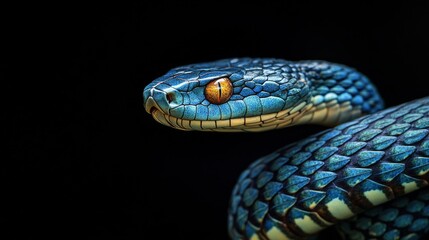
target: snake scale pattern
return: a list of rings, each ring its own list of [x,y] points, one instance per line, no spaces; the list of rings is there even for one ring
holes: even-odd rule
[[[421,239],[429,230],[429,191],[427,187],[429,178],[429,96],[383,110],[383,102],[376,88],[363,74],[347,66],[323,61],[286,61],[281,59],[241,58],[178,67],[147,85],[143,93],[145,109],[160,123],[181,130],[259,132],[308,123],[335,127],[289,145],[255,161],[241,175],[233,190],[228,213],[228,231],[232,239],[311,239],[317,237],[317,232],[334,225],[344,239]]]

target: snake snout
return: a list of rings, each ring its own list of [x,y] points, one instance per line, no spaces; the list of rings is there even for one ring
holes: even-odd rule
[[[167,126],[176,127],[172,122],[171,117],[171,113],[175,114],[174,107],[180,103],[181,98],[178,98],[179,94],[177,91],[172,91],[171,88],[161,89],[154,87],[149,87],[144,90],[144,106],[146,111],[153,116],[154,119],[160,123]],[[178,125],[177,128],[181,129]]]
[[[146,100],[145,98],[144,106],[147,113],[152,114],[157,110],[163,112],[167,111],[168,113],[168,104],[166,107],[166,104],[162,104],[162,100],[161,103],[161,104],[165,106],[161,107],[159,103],[160,103],[159,98],[159,96],[156,100],[154,96],[149,96]]]
[[[146,89],[145,92],[144,105],[147,112],[151,114],[156,110],[158,110],[165,114],[169,115],[170,113],[170,109],[175,107],[179,103],[180,103],[182,99],[180,97],[182,96],[175,90],[170,88],[166,89],[150,88],[151,89]]]

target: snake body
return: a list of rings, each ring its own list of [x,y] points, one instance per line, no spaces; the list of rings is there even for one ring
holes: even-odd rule
[[[266,131],[298,124],[311,123],[336,127],[296,142],[255,161],[241,175],[232,193],[228,215],[228,230],[232,239],[305,239],[334,224],[344,238],[357,239],[417,239],[429,231],[429,192],[427,188],[429,176],[429,97],[417,100],[383,110],[383,102],[374,85],[361,73],[344,65],[320,61],[304,61],[294,62],[277,59],[228,59],[176,68],[149,84],[144,90],[143,95],[145,108],[159,123],[182,130],[223,131]]]

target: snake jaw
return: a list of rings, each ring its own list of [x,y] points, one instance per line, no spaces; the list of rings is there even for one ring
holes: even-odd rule
[[[259,132],[266,131],[288,127],[300,124],[313,123],[317,123],[324,122],[327,126],[337,124],[345,121],[351,118],[356,118],[362,114],[361,109],[352,107],[349,102],[339,104],[336,100],[321,104],[316,104],[311,98],[292,107],[279,112],[250,117],[235,118],[224,120],[201,120],[177,118],[164,112],[149,98],[146,105],[147,109],[151,114],[155,120],[164,125],[177,129],[187,131],[193,130],[204,131],[231,132]]]
[[[174,124],[172,124],[171,120],[168,119],[168,115],[165,114],[161,111],[157,109],[154,109],[151,114],[152,114],[153,118],[158,122],[166,126],[168,126],[176,129],[183,130],[187,130],[185,129],[179,128]]]
[[[293,107],[283,110],[279,112],[249,117],[235,118],[223,120],[207,120],[203,121],[199,120],[192,120],[177,118],[162,111],[148,100],[146,107],[156,121],[162,124],[179,130],[188,131],[192,130],[205,131],[228,132],[259,132],[272,130],[292,126],[301,123],[301,119],[310,111],[312,110],[313,104],[305,101]]]

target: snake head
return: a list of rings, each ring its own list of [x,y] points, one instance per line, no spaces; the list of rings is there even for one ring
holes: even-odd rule
[[[283,127],[289,125],[303,112],[310,101],[310,84],[306,79],[305,73],[299,70],[299,66],[288,61],[277,59],[268,59],[236,58],[179,67],[171,70],[145,87],[143,94],[145,110],[159,122],[165,125],[182,130],[231,131],[263,131]]]

